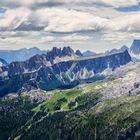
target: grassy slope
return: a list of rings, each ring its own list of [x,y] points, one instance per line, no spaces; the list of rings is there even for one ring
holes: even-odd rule
[[[52,113],[46,116],[40,121],[31,125],[33,126],[31,127],[27,130],[25,130],[21,131],[20,136],[21,134],[21,139],[36,139],[36,138],[40,140],[44,138],[52,140],[57,138],[58,139],[63,140],[67,139],[78,140],[95,140],[93,139],[102,140],[113,140],[117,138],[120,134],[121,130],[122,132],[132,127],[132,124],[137,124],[140,120],[140,96],[135,96],[133,97],[123,97],[119,98],[116,100],[114,99],[106,101],[105,102],[96,104],[92,109],[84,111],[77,108],[77,109],[65,112],[66,111]],[[139,129],[134,132],[138,138],[137,134],[138,135],[139,133]],[[129,137],[133,136],[131,133]],[[125,137],[122,138],[125,139]]]
[[[125,139],[127,135],[128,139],[136,133],[135,138],[139,138],[139,133],[140,129],[139,128],[129,135],[128,130],[130,131],[132,127],[132,124],[136,124],[140,122],[140,96],[124,97],[120,97],[116,99],[113,99],[102,102],[100,102],[101,95],[100,92],[102,84],[99,83],[95,84],[90,84],[83,86],[80,88],[75,88],[70,90],[58,91],[53,91],[54,96],[50,99],[39,104],[33,106],[25,99],[25,103],[16,108],[20,113],[22,109],[29,114],[29,116],[25,114],[20,115],[21,118],[25,118],[22,123],[18,125],[11,131],[11,127],[7,126],[9,129],[9,133],[3,134],[3,131],[6,130],[7,118],[11,124],[11,122],[16,123],[12,120],[14,114],[16,114],[14,109],[12,112],[6,113],[5,117],[0,113],[0,124],[4,123],[1,127],[0,132],[0,136],[7,135],[12,136],[16,140],[20,139],[27,140],[41,140],[43,139],[52,140],[56,139],[61,140],[95,140],[93,139],[100,140],[112,140],[116,139],[119,135]],[[0,105],[4,104],[1,101]],[[4,140],[4,137],[1,139]],[[30,106],[27,108],[26,106]],[[13,113],[12,115],[9,113]]]

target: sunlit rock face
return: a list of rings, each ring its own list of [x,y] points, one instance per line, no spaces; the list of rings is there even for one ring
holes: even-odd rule
[[[140,40],[134,40],[131,46],[130,51],[132,53],[136,55],[140,55]]]

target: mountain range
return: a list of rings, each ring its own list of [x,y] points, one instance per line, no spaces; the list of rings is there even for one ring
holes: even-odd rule
[[[103,73],[114,71],[117,68],[130,62],[131,58],[127,50],[121,52],[108,55],[104,54],[100,54],[95,56],[89,57],[78,56],[74,50],[69,47],[64,47],[63,49],[54,47],[51,51],[49,51],[45,54],[40,55],[36,55],[32,57],[28,60],[21,62],[13,62],[6,66],[1,67],[0,76],[0,91],[1,95],[3,95],[12,92],[22,92],[25,90],[30,90],[33,88],[39,88],[45,90],[50,90],[58,88],[69,88],[78,85],[79,83],[87,81],[87,82],[91,82],[95,81],[99,79],[103,79]]]
[[[108,54],[120,52],[125,50],[129,50],[128,51],[131,56],[134,62],[135,61],[140,61],[140,40],[136,39],[138,40],[135,39],[132,43],[130,47],[130,48],[125,45],[123,46],[119,49],[113,49],[109,51],[104,52],[107,54]]]
[[[40,49],[36,47],[33,47],[29,49],[25,48],[17,50],[0,50],[0,58],[4,60],[6,63],[10,63],[16,61],[25,61],[34,56],[34,55],[41,54],[45,54],[49,51],[40,50]],[[105,53],[108,54],[120,52],[126,50],[128,50],[133,59],[134,60],[139,61],[140,59],[140,40],[137,40],[135,39],[130,47],[130,48],[125,45],[123,46],[119,49],[114,49],[106,51]],[[96,55],[96,53],[92,51],[88,50],[84,52],[80,52],[78,49],[75,53],[80,56],[84,56],[86,57]],[[55,46],[54,48],[56,48]]]
[[[17,50],[0,50],[0,58],[3,59],[8,63],[10,63],[14,61],[24,61],[37,54],[42,54],[47,52],[45,51],[43,51],[37,48],[38,47],[34,47],[29,49],[25,48]]]
[[[29,49],[23,49],[11,52],[11,54],[17,52],[16,59],[23,61],[18,61],[12,62],[8,64],[4,59],[0,59],[1,64],[0,71],[0,90],[1,96],[12,92],[16,92],[21,93],[26,90],[29,91],[35,89],[52,90],[58,88],[70,88],[75,86],[81,83],[89,82],[93,82],[97,80],[102,80],[108,72],[110,73],[121,66],[125,65],[130,62],[136,60],[136,57],[134,60],[134,55],[140,55],[136,48],[140,48],[139,43],[140,45],[140,40],[134,40],[132,44],[130,49],[125,45],[119,49],[114,49],[101,54],[95,54],[94,52],[88,51],[81,53],[79,49],[75,51],[69,47],[64,47],[63,49],[55,47],[49,51],[42,51],[36,47]],[[18,56],[20,53],[22,56],[20,55],[20,59]],[[12,56],[8,55],[10,57],[5,60],[7,60]],[[9,53],[11,51],[7,51],[5,52]],[[23,60],[26,58],[25,62]]]
[[[126,50],[130,51],[129,50],[129,48],[125,45],[124,45],[119,49],[114,49],[106,51],[105,54],[107,54],[118,53]]]
[[[41,50],[40,49],[36,47],[33,47],[28,49],[27,48],[23,48],[18,50],[0,50],[0,58],[4,60],[8,63],[10,63],[16,61],[23,61],[27,60],[35,55],[40,54],[45,54],[49,51]],[[83,56],[91,56],[96,54],[95,52],[89,51],[89,50],[82,53],[82,52],[79,51],[81,50],[77,50],[75,53],[80,56],[80,55]],[[56,48],[55,46],[54,48]]]

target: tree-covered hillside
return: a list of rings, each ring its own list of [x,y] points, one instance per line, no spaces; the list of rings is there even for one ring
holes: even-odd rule
[[[7,98],[0,101],[0,139],[5,140],[9,139],[13,140],[55,140],[53,139],[62,140],[117,140],[130,140],[128,139],[139,140],[140,138],[140,95],[130,96],[122,96],[114,99],[110,99],[103,101],[101,91],[102,83],[99,83],[93,84],[89,84],[72,89],[68,90],[56,90],[51,92],[52,97],[41,102],[37,103],[32,103],[30,99],[29,94],[11,99]],[[50,94],[50,92],[44,92],[44,94]]]

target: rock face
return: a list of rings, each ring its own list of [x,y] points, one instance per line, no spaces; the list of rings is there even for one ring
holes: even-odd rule
[[[80,56],[84,56],[83,55],[80,51],[81,50],[77,50],[76,53],[76,55]]]
[[[103,100],[115,98],[123,96],[131,96],[140,95],[140,70],[139,72],[140,66],[140,62],[134,63],[136,62],[132,62],[116,70],[107,76],[106,77],[106,83],[104,87],[103,94]],[[110,81],[111,79],[111,83]]]
[[[31,92],[26,91],[21,93],[20,96],[21,97],[25,97],[23,96],[28,97],[30,98],[28,99],[32,102],[31,103],[35,104],[38,103],[42,103],[40,102],[45,101],[49,99],[53,96],[53,93],[51,92],[47,92],[39,90],[34,90],[36,89],[29,91]],[[6,95],[5,97],[7,97]]]
[[[132,53],[136,55],[140,55],[140,40],[134,40],[132,44],[130,49],[130,53]]]
[[[37,90],[39,87],[38,88],[38,83],[37,82],[33,80],[29,80],[28,82],[24,84],[20,90],[19,89],[18,94],[20,94],[24,92],[28,92],[33,90]]]
[[[57,88],[67,88],[72,87],[80,83],[89,79],[92,81],[97,80],[93,78],[100,74],[105,70],[107,69],[111,69],[113,71],[117,68],[130,62],[131,58],[127,50],[123,52],[115,54],[109,55],[101,55],[97,57],[89,58],[77,58],[69,60],[71,57],[75,56],[75,53],[69,48],[65,48],[62,50],[54,47],[52,51],[47,53],[47,55],[37,55],[33,57],[27,61],[23,62],[16,62],[9,64],[7,68],[1,70],[0,76],[4,74],[2,73],[7,73],[7,75],[5,76],[1,76],[0,79],[1,86],[0,87],[0,93],[6,94],[12,92],[17,92],[25,86],[30,81],[35,81],[33,82],[38,84],[34,86],[42,89],[45,90],[49,90]],[[55,62],[56,58],[61,60],[60,62]],[[63,61],[60,58],[65,58]],[[34,88],[35,87],[33,86],[30,88]],[[65,59],[68,58],[67,60]]]
[[[26,73],[31,73],[37,71],[43,67],[49,67],[55,64],[62,62],[71,61],[69,60],[74,60],[78,57],[80,56],[78,55],[69,47],[64,47],[63,49],[54,47],[53,49],[45,54],[40,55],[36,55],[32,57],[28,60],[24,62],[14,62],[10,64],[9,65],[9,72],[8,72],[10,76],[17,74]]]
[[[7,65],[7,62],[3,59],[0,58],[0,67],[3,66]]]

